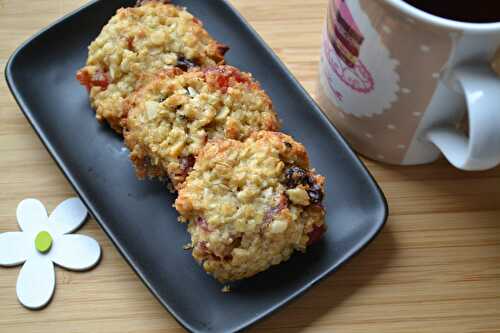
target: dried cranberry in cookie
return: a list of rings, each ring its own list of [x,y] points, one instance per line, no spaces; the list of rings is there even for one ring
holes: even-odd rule
[[[191,171],[179,193],[175,206],[181,216],[181,220],[189,223],[188,230],[191,235],[193,250],[192,255],[206,271],[220,281],[225,282],[250,277],[289,258],[294,250],[305,251],[306,247],[318,241],[326,230],[324,219],[325,212],[321,203],[323,196],[325,179],[310,168],[307,154],[304,147],[285,134],[275,132],[261,131],[253,134],[244,142],[228,139],[211,141],[201,150]]]

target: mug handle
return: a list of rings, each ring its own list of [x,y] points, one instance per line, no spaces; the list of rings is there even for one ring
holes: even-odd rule
[[[452,80],[465,96],[469,123],[469,138],[453,126],[439,125],[428,130],[425,137],[438,147],[445,156],[455,167],[465,170],[483,170],[493,168],[500,163],[500,79],[488,65],[483,64],[479,65],[465,65],[454,70]]]

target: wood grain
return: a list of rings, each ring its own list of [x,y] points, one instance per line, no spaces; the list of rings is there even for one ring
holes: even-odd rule
[[[366,161],[367,166],[379,182],[390,203],[391,213],[386,229],[364,252],[302,297],[274,315],[252,327],[252,332],[500,332],[500,169],[476,173],[460,172],[443,161],[420,167],[394,167]],[[103,260],[96,269],[82,274],[57,269],[57,287],[54,302],[45,310],[37,312],[29,311],[20,306],[15,297],[15,285],[19,268],[0,269],[0,332],[180,332],[184,331],[150,294],[110,243],[94,221],[89,221],[80,232],[96,238],[103,247]],[[60,201],[74,193],[22,115],[10,94],[4,81],[0,79],[0,232],[16,230],[15,209],[18,202],[27,197],[36,197],[42,200],[50,211]],[[314,93],[320,43],[320,34],[327,0],[233,0],[234,4],[276,52],[309,92]],[[8,57],[18,45],[32,34],[59,17],[83,4],[82,0],[32,0],[28,2],[0,0],[0,66],[3,70]]]

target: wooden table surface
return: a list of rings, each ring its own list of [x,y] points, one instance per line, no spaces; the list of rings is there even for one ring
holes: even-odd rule
[[[366,161],[368,167],[380,184],[388,199],[391,212],[387,225],[378,237],[365,251],[297,300],[251,328],[251,332],[486,332],[500,332],[500,168],[486,172],[468,173],[456,170],[445,161],[418,167],[394,167]],[[76,273],[56,268],[57,286],[54,301],[44,310],[35,312],[24,309],[16,300],[15,287],[19,268],[0,268],[0,332],[179,332],[184,331],[153,297],[115,249],[95,222],[91,220],[78,232],[90,235],[99,241],[103,250],[102,261],[96,269],[85,273]],[[0,78],[0,232],[17,230],[15,211],[18,202],[27,197],[37,197],[51,210],[63,199],[75,193],[56,166],[19,110],[8,90],[5,81]],[[315,82],[320,46],[320,34],[327,0],[232,0],[234,4],[283,60],[309,92],[314,93]],[[34,0],[28,1],[0,0],[0,66],[3,72],[8,57],[21,42],[59,17],[83,4],[85,0]]]

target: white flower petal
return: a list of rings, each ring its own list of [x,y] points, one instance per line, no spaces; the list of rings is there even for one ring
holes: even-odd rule
[[[0,234],[0,266],[13,266],[21,264],[34,252],[34,242],[33,238],[30,234],[22,232],[8,232]]]
[[[47,256],[39,254],[35,254],[28,258],[20,271],[17,281],[16,290],[19,301],[26,307],[32,309],[38,309],[46,305],[50,300],[54,292],[55,286],[55,276],[54,265]]]
[[[53,245],[49,253],[51,260],[58,265],[65,268],[73,270],[85,270],[90,268],[98,262],[101,255],[101,250],[99,244],[93,238],[83,235],[76,234],[74,235],[64,235],[54,241]]]
[[[37,232],[41,230],[46,224],[48,220],[47,214],[46,210],[44,206],[39,200],[33,199],[25,199],[18,204],[16,212],[18,224],[23,231],[33,232]]]
[[[87,215],[87,209],[83,204],[80,199],[75,197],[67,199],[58,205],[50,215],[49,219],[49,223],[51,230],[55,233],[59,234],[63,234],[70,233],[79,228],[83,223]]]

